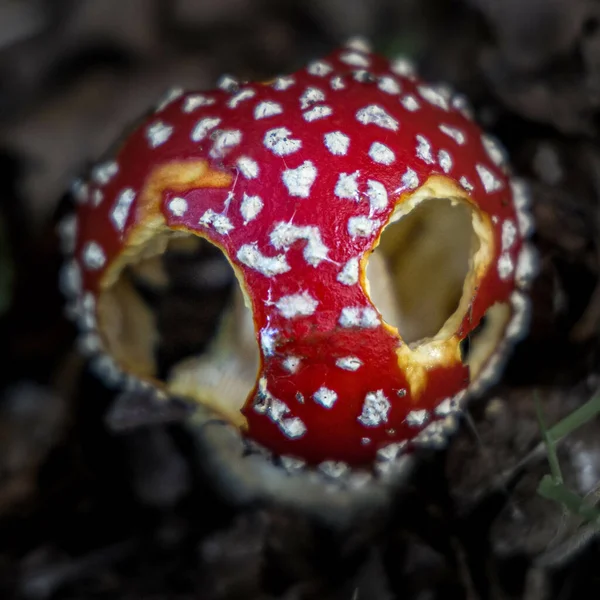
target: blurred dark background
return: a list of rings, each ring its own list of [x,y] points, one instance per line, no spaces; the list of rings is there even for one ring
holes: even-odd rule
[[[600,385],[600,2],[583,0],[0,0],[0,375],[0,599],[51,600],[121,599],[176,600],[282,599],[415,600],[564,600],[600,596],[600,546],[593,528],[536,494],[536,486],[548,469],[545,453],[534,451],[540,439],[533,396],[538,392],[550,424],[591,398]],[[225,71],[250,80],[293,70],[357,33],[369,37],[380,52],[412,56],[426,80],[448,82],[473,100],[478,121],[505,144],[515,169],[531,186],[542,270],[533,289],[534,314],[530,336],[517,348],[501,382],[473,406],[447,451],[424,457],[411,483],[393,499],[390,510],[343,530],[275,505],[239,506],[217,492],[209,476],[200,469],[176,415],[165,415],[162,422],[115,431],[105,419],[114,410],[115,392],[105,389],[74,350],[74,329],[64,318],[56,279],[61,256],[54,226],[67,205],[70,182],[169,87],[208,88]],[[596,419],[565,440],[558,449],[568,486],[595,501],[600,483],[600,428]]]

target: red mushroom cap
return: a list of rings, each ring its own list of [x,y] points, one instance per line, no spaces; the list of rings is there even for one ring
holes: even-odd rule
[[[412,443],[439,445],[455,426],[461,400],[492,379],[507,349],[523,330],[528,305],[524,291],[534,271],[533,253],[523,241],[531,228],[523,189],[509,179],[501,150],[470,118],[461,98],[417,80],[407,61],[391,62],[352,44],[297,72],[266,83],[240,83],[225,77],[215,92],[173,93],[122,144],[114,156],[95,167],[88,180],[77,185],[77,223],[69,227],[75,250],[65,270],[64,285],[75,297],[75,313],[85,333],[84,344],[117,381],[126,374],[157,383],[116,340],[125,322],[113,323],[101,312],[102,296],[116,285],[124,266],[157,246],[164,231],[188,232],[207,239],[224,252],[234,268],[252,314],[261,361],[256,383],[237,415],[222,411],[248,437],[275,453],[325,465],[330,470],[393,458]],[[405,344],[398,329],[385,322],[367,290],[366,266],[383,230],[429,198],[445,198],[468,206],[480,249],[473,255],[460,304],[440,333],[416,344]],[[460,346],[494,305],[506,308],[496,334],[498,344],[475,368],[462,359]]]

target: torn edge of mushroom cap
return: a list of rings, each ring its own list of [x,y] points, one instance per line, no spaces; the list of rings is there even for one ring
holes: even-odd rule
[[[530,188],[523,178],[510,175],[510,185],[517,215],[519,233],[523,241],[515,267],[515,288],[510,297],[510,317],[504,328],[504,334],[495,352],[490,356],[477,376],[453,403],[454,407],[452,412],[460,412],[468,401],[478,399],[488,390],[499,382],[515,346],[526,337],[530,329],[532,306],[529,291],[540,270],[540,261],[539,252],[531,240],[535,230],[533,215],[530,210],[532,200]],[[420,432],[419,438],[423,435],[427,443],[430,426],[433,430],[438,423],[436,421]],[[504,157],[506,152],[495,139],[496,146],[502,150]],[[424,443],[422,439],[417,439],[417,443]],[[435,439],[431,445],[436,446]],[[507,171],[510,166],[506,163]],[[438,410],[443,408],[439,405]]]
[[[188,422],[190,434],[194,441],[197,459],[201,467],[216,483],[218,489],[239,506],[260,502],[273,503],[294,510],[298,510],[335,528],[344,529],[363,519],[387,509],[398,491],[402,490],[412,473],[416,463],[416,456],[410,453],[396,458],[381,478],[364,470],[352,469],[344,463],[329,461],[322,463],[316,469],[306,468],[303,460],[289,456],[273,457],[269,451],[257,444],[241,438],[237,430],[228,423],[210,418],[210,414],[202,414],[205,409],[201,406],[193,419]]]
[[[267,450],[247,440],[208,409],[197,405],[192,429],[202,461],[228,493],[242,501],[277,499],[293,506],[302,506],[322,515],[328,513],[332,519],[340,518],[340,508],[347,508],[346,515],[360,511],[363,507],[380,505],[391,488],[402,484],[412,469],[414,455],[405,451],[411,448],[443,448],[457,427],[465,402],[480,395],[498,380],[513,346],[525,336],[529,326],[530,304],[527,292],[538,270],[537,252],[529,241],[524,241],[516,269],[516,288],[511,297],[511,317],[500,345],[471,384],[455,396],[445,400],[433,410],[436,418],[410,442],[391,443],[379,449],[373,471],[362,470],[337,461],[326,461],[314,468],[307,468],[301,459],[290,456],[273,457]],[[167,400],[168,396],[156,382],[147,381],[124,372],[106,351],[96,328],[94,298],[82,291],[80,268],[72,255],[73,238],[77,227],[76,215],[71,214],[60,222],[58,232],[61,238],[61,246],[67,259],[61,272],[61,288],[67,299],[66,314],[78,324],[80,332],[78,343],[80,351],[89,358],[92,369],[108,386],[115,388],[153,390],[157,398]],[[529,210],[529,192],[523,180],[510,178],[520,234],[524,240],[533,234],[533,220]],[[471,117],[471,112],[465,99],[445,86],[440,92],[454,108]],[[399,58],[392,62],[392,71],[407,77],[416,76],[416,69],[409,59]],[[84,180],[76,180],[71,193],[76,204],[91,202]],[[171,102],[181,95],[177,87],[168,93],[162,102]],[[356,46],[364,42],[354,40],[345,46],[357,52],[368,51]],[[504,152],[501,161],[508,170]]]

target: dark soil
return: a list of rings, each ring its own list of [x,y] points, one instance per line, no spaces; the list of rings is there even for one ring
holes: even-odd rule
[[[0,0],[0,217],[4,225],[1,279],[10,260],[14,273],[9,309],[0,319],[3,354],[0,371],[0,598],[34,600],[140,599],[207,600],[252,599],[559,600],[600,597],[600,543],[593,529],[535,491],[548,466],[544,452],[531,453],[541,441],[533,397],[539,393],[548,423],[554,423],[592,397],[600,387],[600,3],[590,0],[95,0],[49,2]],[[515,170],[531,185],[542,270],[532,290],[534,309],[530,334],[516,349],[500,383],[473,405],[447,450],[423,458],[409,486],[394,500],[391,512],[343,531],[276,505],[240,506],[218,493],[210,476],[199,467],[187,434],[178,422],[185,412],[181,405],[118,427],[110,417],[117,403],[144,403],[142,398],[118,397],[91,374],[74,346],[75,331],[62,315],[63,302],[56,284],[61,255],[54,225],[67,207],[68,184],[170,85],[209,88],[223,71],[251,79],[290,71],[357,32],[371,37],[379,51],[412,55],[427,80],[448,82],[472,99],[479,122],[505,144]],[[565,440],[558,448],[566,483],[578,494],[597,494],[600,478],[600,423],[597,418]],[[177,309],[167,319],[166,329],[177,331]]]

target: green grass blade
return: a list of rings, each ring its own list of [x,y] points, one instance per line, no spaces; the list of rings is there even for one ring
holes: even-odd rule
[[[597,416],[600,412],[600,394],[597,394],[587,402],[563,419],[549,429],[547,433],[551,439],[556,443],[571,433]]]
[[[553,482],[555,485],[562,484],[563,480],[554,440],[546,426],[542,407],[539,394],[535,393],[535,400],[537,416],[544,443],[546,447],[547,455]]]
[[[538,487],[538,492],[541,496],[558,503],[565,507],[569,512],[580,516],[589,522],[600,525],[600,510],[586,502],[585,499],[570,490],[562,483],[556,483],[551,475],[547,475],[542,478]]]

